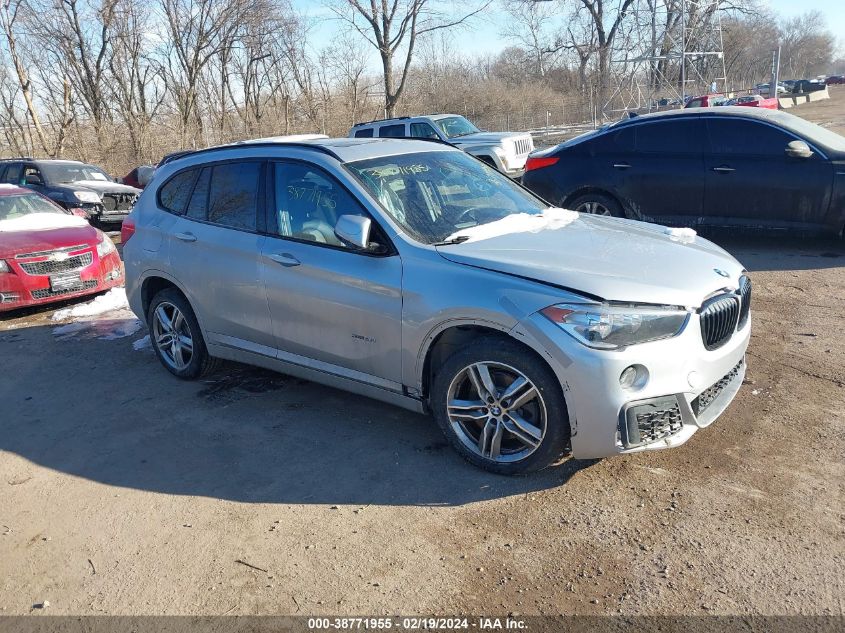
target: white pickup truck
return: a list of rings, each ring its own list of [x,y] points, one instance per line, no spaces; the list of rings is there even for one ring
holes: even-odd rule
[[[420,116],[387,119],[355,124],[348,135],[357,138],[424,138],[437,139],[448,143],[484,161],[510,177],[519,177],[523,172],[528,155],[534,148],[533,139],[529,133],[504,132],[498,133],[481,131],[463,116],[452,114],[436,114]]]

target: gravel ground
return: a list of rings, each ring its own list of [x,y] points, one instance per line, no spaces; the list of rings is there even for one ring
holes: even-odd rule
[[[845,436],[845,246],[841,242],[715,237],[753,272],[755,298],[747,383],[723,418],[678,449],[591,462],[570,460],[531,477],[501,478],[478,471],[454,455],[429,419],[366,399],[270,372],[230,364],[205,382],[179,382],[161,368],[126,311],[55,333],[50,311],[26,312],[0,322],[3,376],[0,393],[0,614],[455,614],[843,614]]]

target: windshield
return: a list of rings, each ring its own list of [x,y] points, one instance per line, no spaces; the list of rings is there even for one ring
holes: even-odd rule
[[[20,218],[27,215],[39,213],[46,213],[67,214],[64,210],[50,202],[38,194],[33,193],[25,194],[4,195],[0,196],[0,221]]]
[[[112,180],[104,171],[96,167],[90,165],[69,163],[68,164],[46,163],[40,166],[42,171],[46,177],[47,181],[55,183],[71,183],[81,181],[94,181],[111,182]]]
[[[810,122],[800,117],[786,113],[775,113],[777,117],[777,121],[787,129],[817,145],[840,152],[845,152],[845,137],[821,126]]]
[[[461,116],[454,116],[452,117],[446,117],[433,121],[448,138],[454,138],[476,133],[481,131],[469,121]]]
[[[540,214],[549,206],[525,190],[508,178],[470,155],[457,151],[435,151],[384,157],[348,163],[347,166],[396,223],[415,239],[426,244],[439,243],[462,230],[490,223],[517,213]]]

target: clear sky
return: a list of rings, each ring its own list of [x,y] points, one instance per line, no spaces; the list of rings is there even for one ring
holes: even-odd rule
[[[462,31],[455,34],[455,47],[468,55],[478,55],[495,53],[511,43],[501,37],[501,26],[508,17],[495,2],[484,16],[477,19]],[[760,0],[779,14],[788,18],[813,10],[821,12],[826,18],[828,28],[837,36],[840,50],[845,49],[845,0]],[[322,0],[293,0],[293,6],[315,20],[311,44],[317,49],[331,42],[341,25],[338,21],[330,18],[331,14]],[[373,51],[372,68],[376,70],[375,50]]]

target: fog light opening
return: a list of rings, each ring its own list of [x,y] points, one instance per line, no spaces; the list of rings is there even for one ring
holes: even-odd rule
[[[646,384],[649,376],[648,371],[643,365],[635,364],[624,369],[620,374],[619,381],[622,388],[631,391],[641,390]]]

